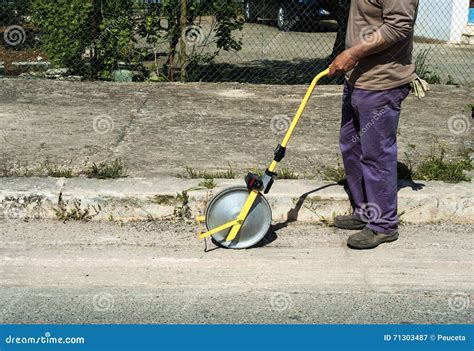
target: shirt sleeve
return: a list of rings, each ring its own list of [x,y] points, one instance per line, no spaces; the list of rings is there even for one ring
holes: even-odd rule
[[[382,6],[383,24],[378,30],[379,33],[388,44],[393,44],[407,37],[413,30],[416,18],[419,0],[383,0]]]

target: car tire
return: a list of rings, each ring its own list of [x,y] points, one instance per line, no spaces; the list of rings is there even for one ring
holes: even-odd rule
[[[246,1],[244,7],[244,15],[245,21],[249,23],[253,23],[257,22],[257,16],[255,12],[255,10],[251,3],[251,1]]]
[[[277,26],[280,31],[284,31],[286,32],[291,30],[291,17],[286,7],[282,6],[281,5],[278,9],[277,16]]]

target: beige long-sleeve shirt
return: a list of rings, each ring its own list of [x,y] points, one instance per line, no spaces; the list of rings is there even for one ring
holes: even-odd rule
[[[366,40],[372,40],[373,35],[381,35],[391,46],[387,49],[361,59],[358,65],[351,71],[346,74],[349,84],[361,89],[374,90],[385,90],[395,88],[413,81],[416,77],[415,68],[412,57],[413,48],[414,26],[416,20],[419,0],[352,0],[351,5],[346,40],[346,48],[350,48]]]

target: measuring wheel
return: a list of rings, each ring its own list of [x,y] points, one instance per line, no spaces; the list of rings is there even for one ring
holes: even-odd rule
[[[272,216],[270,206],[262,193],[267,194],[270,190],[277,176],[276,169],[279,162],[285,157],[286,147],[313,92],[320,79],[328,75],[331,70],[328,68],[316,76],[312,81],[301,103],[299,108],[288,129],[283,140],[274,151],[274,157],[269,167],[262,174],[248,173],[245,179],[246,187],[231,187],[221,192],[214,197],[207,208],[205,216],[199,214],[196,218],[200,229],[202,223],[206,221],[207,232],[199,231],[198,235],[201,240],[210,236],[221,246],[234,249],[248,248],[257,244],[264,238],[270,227]]]
[[[260,242],[265,236],[270,228],[272,217],[271,209],[269,204],[263,195],[259,194],[252,206],[248,215],[243,223],[238,235],[234,240],[226,241],[230,228],[225,229],[213,235],[212,238],[221,246],[234,249],[240,249],[252,247]],[[239,186],[226,189],[216,195],[211,201],[206,211],[206,224],[208,231],[235,219],[239,214],[245,202],[249,196],[250,191],[245,186]]]

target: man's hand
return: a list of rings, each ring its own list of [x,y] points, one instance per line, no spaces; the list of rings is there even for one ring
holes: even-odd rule
[[[334,61],[330,64],[329,69],[330,67],[329,77],[336,75],[343,74],[353,69],[357,65],[359,60],[355,54],[349,49],[344,51],[336,57]]]

